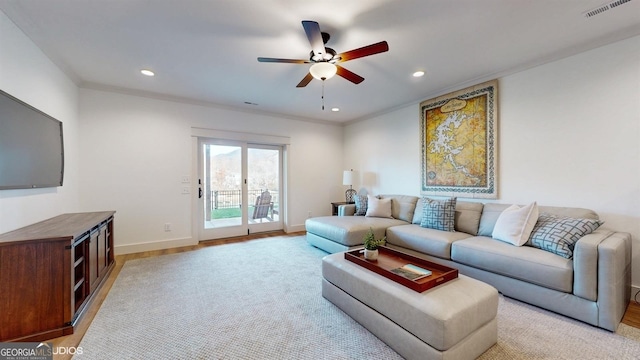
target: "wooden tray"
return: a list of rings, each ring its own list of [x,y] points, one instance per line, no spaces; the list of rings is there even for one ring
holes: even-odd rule
[[[379,247],[379,256],[377,260],[365,260],[361,249],[345,252],[345,259],[353,262],[374,272],[414,290],[418,292],[423,292],[434,287],[445,283],[458,277],[458,271],[459,270],[435,263],[398,251],[385,247]],[[391,270],[407,264],[413,264],[426,269],[432,271],[431,275],[420,279],[412,280],[391,272]]]

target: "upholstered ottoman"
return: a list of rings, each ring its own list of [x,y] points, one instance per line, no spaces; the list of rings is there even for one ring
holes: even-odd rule
[[[415,291],[360,266],[344,258],[344,253],[337,253],[324,257],[322,265],[323,278],[322,295],[337,306],[405,358],[410,359],[475,359],[497,342],[497,323],[498,291],[490,285],[462,275],[455,279],[421,293]]]

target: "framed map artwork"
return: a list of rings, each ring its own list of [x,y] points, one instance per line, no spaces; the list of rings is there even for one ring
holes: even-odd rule
[[[474,198],[497,198],[496,156],[497,152],[497,79],[419,103],[420,104],[421,168],[421,194],[429,195],[452,196]]]

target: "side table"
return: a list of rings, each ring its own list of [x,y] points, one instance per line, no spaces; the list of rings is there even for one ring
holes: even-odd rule
[[[353,203],[341,202],[333,202],[331,203],[332,207],[332,216],[337,216],[338,214],[338,209],[340,205],[352,204]]]

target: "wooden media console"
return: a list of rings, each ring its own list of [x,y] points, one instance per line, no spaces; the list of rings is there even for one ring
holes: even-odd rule
[[[0,341],[41,341],[73,333],[75,325],[89,302],[115,265],[113,226],[114,211],[65,214],[0,235]]]

